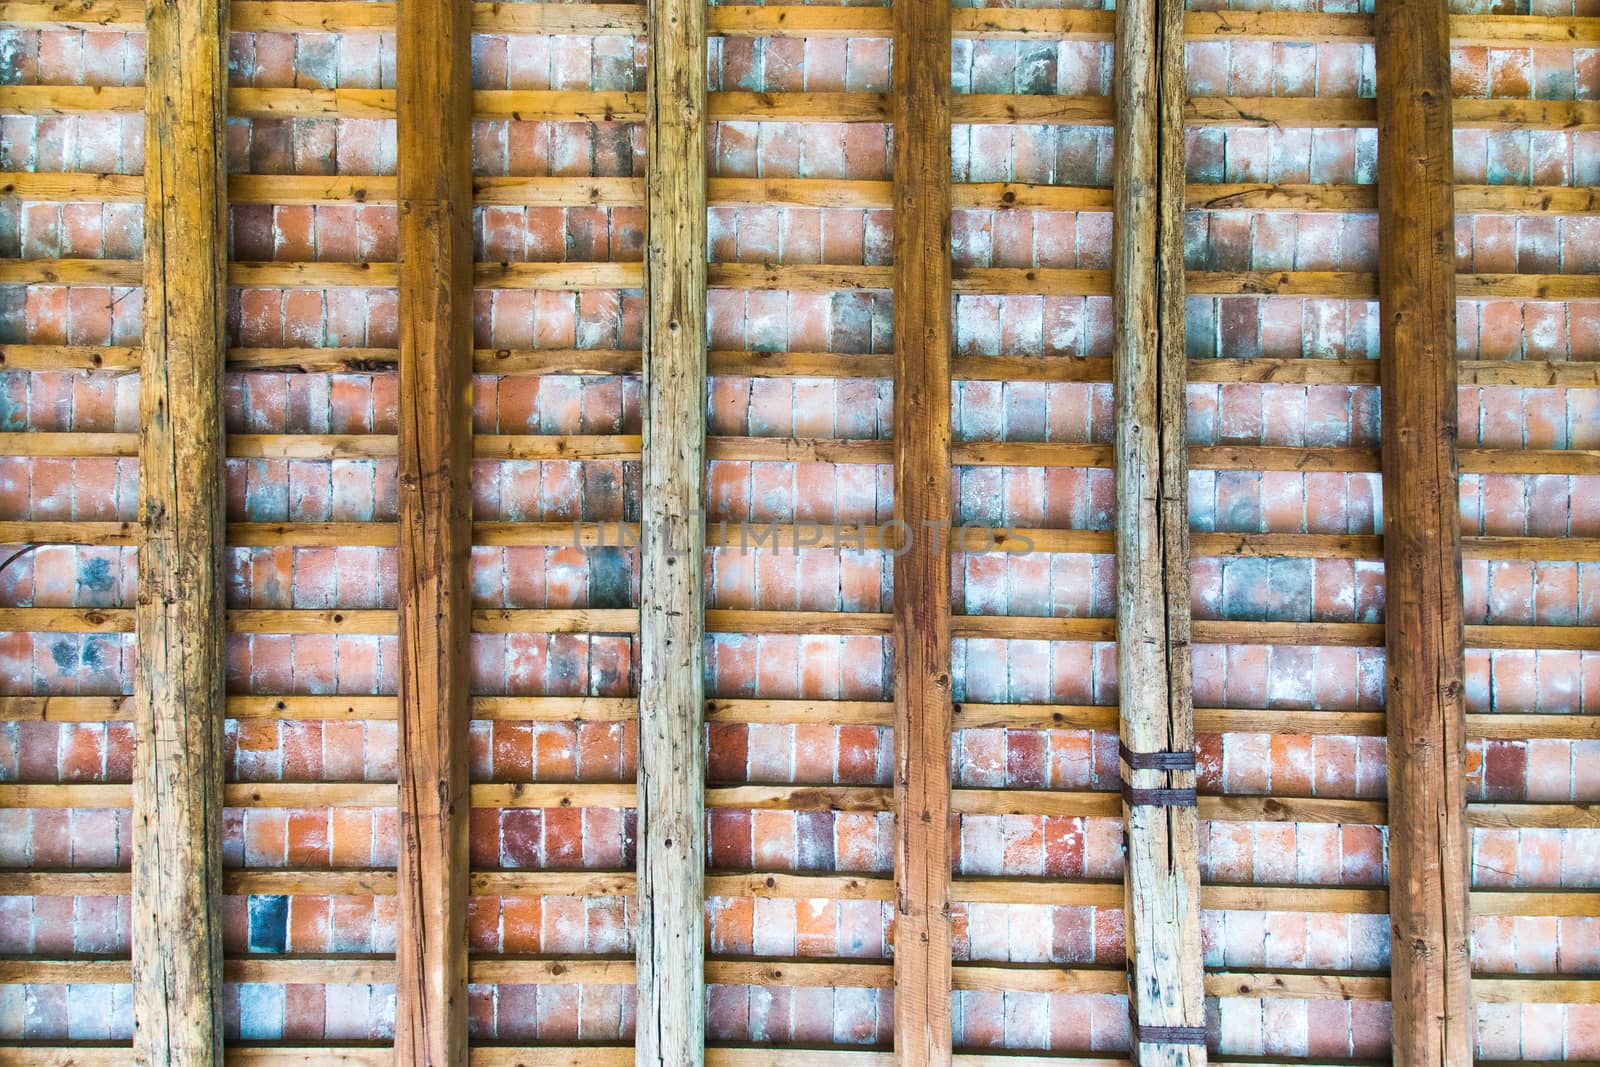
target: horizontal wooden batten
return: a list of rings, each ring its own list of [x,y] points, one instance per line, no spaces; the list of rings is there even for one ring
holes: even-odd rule
[[[1183,21],[1187,40],[1329,43],[1366,42],[1373,38],[1371,14],[1255,11],[1187,12]],[[751,37],[889,37],[893,26],[883,8],[714,5],[707,10],[708,31],[713,35]],[[473,32],[491,34],[564,34],[590,36],[641,36],[644,32],[643,4],[553,4],[550,9],[512,3],[480,2],[473,4]],[[393,30],[396,19],[396,6],[387,0],[237,0],[231,5],[230,28],[235,32],[348,32]],[[952,33],[957,38],[1111,41],[1114,21],[1110,12],[1082,10],[957,9],[952,16]],[[1589,17],[1504,15],[1453,15],[1449,23],[1452,44],[1507,48],[1541,45],[1583,47],[1600,41],[1600,19]],[[24,0],[4,7],[0,25],[140,26],[143,22],[143,5],[132,0]]]
[[[893,971],[889,960],[720,956],[706,959],[705,977],[708,983],[798,988],[892,988]],[[1389,997],[1389,978],[1374,973],[1307,970],[1207,970],[1205,994],[1220,998],[1382,1001]],[[1116,995],[1126,986],[1122,971],[1110,967],[1064,968],[1054,964],[958,963],[952,969],[952,988],[965,991]],[[472,983],[532,985],[631,985],[636,974],[632,957],[600,955],[559,957],[508,955],[470,958],[468,974]],[[380,984],[394,981],[392,957],[350,953],[342,956],[254,955],[229,957],[223,966],[229,982],[305,984]],[[1590,1003],[1600,996],[1600,980],[1586,975],[1518,975],[1475,975],[1473,997],[1481,1003]],[[128,960],[104,957],[10,958],[0,960],[0,984],[119,984],[127,982]]]
[[[1376,212],[1376,185],[1284,183],[1191,183],[1186,190],[1187,211]],[[890,183],[885,181],[788,178],[710,178],[707,201],[715,206],[785,205],[830,208],[884,209],[890,206]],[[635,178],[480,176],[473,179],[474,202],[484,206],[635,207],[643,204],[643,181]],[[396,188],[393,176],[240,175],[230,175],[228,194],[232,203],[299,205],[395,202]],[[1107,187],[1046,185],[1014,182],[952,184],[952,207],[957,210],[1110,212],[1112,191]],[[1588,187],[1552,186],[1457,185],[1456,206],[1461,214],[1495,214],[1580,216],[1600,213],[1600,192]],[[76,172],[0,172],[0,194],[28,202],[139,202],[143,196],[143,176]]]
[[[643,95],[626,91],[480,90],[473,93],[473,117],[482,120],[630,122],[643,121]],[[228,103],[231,118],[305,118],[394,119],[395,91],[391,89],[348,88],[317,89],[236,87],[229,90]],[[144,110],[142,86],[15,85],[0,87],[0,111],[11,114],[38,116],[90,113],[136,114]]]
[[[1191,97],[1186,108],[1186,122],[1192,126],[1214,126],[1319,129],[1376,127],[1376,104],[1369,98],[1268,97],[1218,97]],[[1552,130],[1585,131],[1600,128],[1600,102],[1586,101],[1489,99],[1457,97],[1451,105],[1454,129],[1515,130],[1547,129]]]
[[[227,698],[226,711],[229,718],[282,721],[393,720],[396,714],[396,697],[383,696],[234,695]],[[470,699],[472,718],[489,721],[550,722],[625,722],[635,718],[636,701],[626,697],[521,697],[481,696]],[[127,719],[130,713],[129,696],[80,697],[41,696],[37,697],[0,697],[0,721],[110,722]]]
[[[1188,211],[1271,211],[1373,213],[1377,211],[1377,189],[1375,185],[1238,183],[1230,184],[1190,184],[1187,188]],[[1455,185],[1455,205],[1459,214],[1570,215],[1592,215],[1600,212],[1600,193],[1589,187],[1482,185]]]
[[[763,291],[782,290],[816,292],[859,290],[889,290],[892,279],[892,267],[871,265],[832,265],[717,262],[710,264],[707,271],[707,285],[712,289],[758,290]]]
[[[1295,296],[1365,300],[1377,298],[1377,275],[1361,272],[1313,271],[1275,271],[1211,272],[1189,271],[1185,280],[1191,296]],[[1600,298],[1600,275],[1554,275],[1478,273],[1456,275],[1457,301],[1504,299],[1567,301]]]
[[[1190,382],[1206,384],[1236,383],[1327,385],[1377,385],[1377,362],[1369,359],[1282,358],[1197,358],[1189,362]],[[892,356],[883,353],[781,352],[722,350],[709,352],[708,365],[713,375],[774,378],[807,377],[854,379],[888,379]],[[480,349],[474,353],[474,372],[487,375],[638,375],[639,352],[625,349]],[[228,369],[238,372],[379,373],[391,371],[397,357],[394,349],[332,347],[328,348],[234,348],[228,352]],[[957,356],[952,363],[956,380],[1110,383],[1110,361],[1100,357],[1057,356]],[[1537,388],[1600,388],[1600,361],[1464,360],[1459,363],[1459,381],[1465,387],[1492,385]],[[126,373],[138,370],[139,348],[122,346],[39,345],[0,345],[0,369]]]
[[[1212,884],[1201,887],[1201,905],[1208,910],[1335,914],[1387,914],[1388,902],[1386,889],[1296,885]],[[713,871],[706,876],[707,897],[810,900],[893,900],[893,879],[871,874]],[[222,889],[229,895],[389,896],[395,893],[395,873],[389,868],[292,870],[236,868],[224,872]],[[960,904],[1031,904],[1122,908],[1120,883],[1077,879],[1022,877],[991,878],[969,877],[952,881],[951,901]],[[609,898],[633,896],[637,878],[631,870],[538,871],[534,870],[477,870],[470,877],[472,895],[508,898],[547,897]],[[124,896],[130,890],[127,870],[0,871],[0,896]],[[1474,890],[1470,899],[1474,914],[1527,917],[1579,917],[1594,913],[1597,891],[1548,889],[1506,890]]]
[[[1307,736],[1384,736],[1385,729],[1382,711],[1284,709],[1201,708],[1196,710],[1197,729],[1204,733],[1252,733]],[[882,701],[740,699],[720,698],[707,700],[706,721],[733,724],[775,724],[818,723],[892,726],[892,704]],[[226,713],[230,718],[276,721],[389,721],[396,717],[394,696],[233,695],[227,699]],[[1114,730],[1118,719],[1115,705],[993,704],[966,702],[953,706],[955,729]],[[476,720],[518,722],[627,722],[636,719],[636,700],[628,697],[525,697],[479,696],[471,699],[470,714]],[[1467,715],[1469,737],[1512,740],[1543,739],[1600,740],[1600,715],[1498,712]],[[123,722],[131,716],[128,696],[0,697],[0,721],[77,722]]]
[[[706,1067],[893,1067],[893,1052],[861,1046],[823,1048],[786,1046],[738,1046],[708,1045],[704,1054]],[[232,1067],[304,1067],[308,1062],[329,1067],[389,1067],[394,1058],[391,1047],[343,1043],[337,1045],[229,1044],[225,1062]],[[469,1052],[469,1067],[632,1067],[635,1055],[632,1047],[586,1043],[581,1045],[474,1045]],[[115,1044],[79,1045],[68,1046],[32,1045],[5,1049],[5,1067],[123,1067],[129,1054],[127,1047]],[[1131,1067],[1127,1058],[1106,1054],[1074,1056],[957,1050],[951,1060],[953,1067]],[[1239,1058],[1211,1056],[1207,1061],[1215,1067],[1371,1067],[1371,1062],[1331,1057],[1296,1058],[1266,1057]],[[1513,1061],[1523,1067],[1554,1067],[1553,1062]],[[1507,1061],[1478,1060],[1487,1067],[1512,1067]]]
[[[1191,468],[1205,470],[1377,473],[1377,452],[1366,448],[1257,445],[1195,445],[1188,450]],[[891,442],[883,439],[831,439],[723,436],[708,439],[708,459],[729,462],[791,462],[881,465],[890,462]],[[395,437],[384,434],[235,434],[228,438],[230,459],[387,459],[395,455]],[[473,440],[474,457],[487,460],[626,460],[639,458],[639,436],[621,435],[476,435]],[[962,441],[953,446],[956,466],[1107,468],[1110,463],[1110,446],[1095,443]],[[1461,474],[1600,475],[1600,450],[1564,449],[1462,449],[1459,453]],[[137,433],[53,432],[0,432],[0,456],[131,457],[137,453]]]
[[[384,262],[231,262],[228,266],[228,283],[230,287],[247,288],[395,288],[398,284],[397,264]]]
[[[1372,99],[1297,97],[1190,97],[1185,116],[1187,125],[1316,129],[1376,127],[1376,112]],[[707,94],[711,121],[789,122],[804,121],[887,123],[887,96],[868,92],[760,92],[728,91]],[[483,120],[637,123],[643,120],[643,94],[631,91],[479,90],[473,93],[473,118]],[[230,116],[241,118],[393,118],[395,93],[387,89],[234,88],[229,91]],[[1110,97],[1006,94],[954,94],[950,103],[952,121],[961,124],[1038,124],[1105,127],[1112,123],[1114,106]],[[1600,128],[1600,101],[1457,98],[1453,110],[1455,129],[1591,131]],[[0,113],[35,116],[141,112],[144,89],[136,86],[0,85]]]
[[[484,206],[635,207],[643,205],[643,179],[614,177],[476,176],[473,180],[473,202]],[[298,205],[355,203],[394,204],[397,190],[394,176],[235,175],[229,177],[228,196],[231,203]],[[783,203],[797,206],[880,208],[889,207],[889,183],[880,181],[839,181],[820,179],[759,179],[715,178],[708,181],[708,201],[721,205]],[[43,172],[6,172],[0,175],[0,195],[31,202],[140,202],[144,196],[141,175]],[[1064,198],[1096,204],[1099,191],[1037,187],[1040,203],[1056,203]],[[993,206],[1013,206],[998,200]]]
[[[1385,825],[1388,807],[1384,800],[1279,796],[1202,794],[1198,801],[1200,818],[1223,822],[1288,822],[1367,825]],[[792,811],[883,812],[891,809],[891,792],[887,786],[782,785],[713,785],[706,790],[706,807],[742,810]],[[969,789],[953,789],[951,809],[959,814],[999,816],[1016,815],[1119,819],[1121,795],[1112,791]],[[228,807],[265,809],[390,808],[396,804],[396,786],[386,783],[229,783],[223,798]],[[637,800],[632,783],[578,783],[480,783],[471,787],[471,806],[497,809],[632,808]],[[1600,805],[1585,803],[1512,803],[1470,803],[1466,820],[1470,827],[1492,829],[1591,829],[1600,827]],[[0,808],[116,809],[128,807],[129,789],[125,784],[0,784]]]
[[[482,121],[640,123],[644,118],[644,94],[620,90],[517,90],[476,90],[472,95],[473,118]],[[708,94],[710,121],[777,121],[888,122],[885,94],[859,92],[791,92],[783,93],[728,91]],[[347,88],[236,88],[229,89],[228,104],[231,118],[295,118],[394,119],[395,109],[394,89]],[[143,87],[109,86],[12,85],[0,87],[0,112],[36,116],[100,113],[132,114],[142,111]],[[1018,97],[1028,103],[1008,107],[994,102],[969,105],[972,120],[1020,121],[1016,116],[1031,113],[1057,115],[1056,121],[1096,121],[1104,107],[1092,98]]]
[[[31,203],[66,202],[97,202],[144,203],[143,175],[75,172],[43,172],[9,171],[0,174],[0,196]]]
[[[1376,298],[1376,275],[1363,272],[1315,271],[1187,272],[1186,287],[1192,296],[1241,297],[1297,297],[1361,300]],[[862,290],[888,291],[893,269],[885,266],[748,263],[713,263],[708,267],[707,284],[713,289],[819,292]],[[480,289],[537,289],[557,291],[636,289],[642,285],[642,264],[635,262],[481,262],[474,265],[475,286]],[[396,264],[379,262],[236,262],[229,265],[228,285],[243,288],[394,288],[398,280]],[[956,267],[951,276],[957,294],[1101,296],[1110,294],[1111,272],[1099,269]],[[1478,273],[1457,275],[1458,300],[1561,301],[1600,299],[1600,274],[1500,274]],[[0,284],[137,286],[141,279],[137,261],[106,259],[0,260]]]
[[[703,1054],[707,1067],[893,1067],[893,1052],[859,1046],[825,1048],[781,1046],[762,1047],[710,1045]],[[229,1044],[225,1062],[232,1067],[301,1067],[308,1063],[336,1067],[387,1067],[393,1060],[392,1048],[367,1044],[312,1045]],[[577,1046],[542,1044],[534,1046],[476,1045],[469,1052],[469,1067],[630,1067],[634,1062],[633,1048],[589,1043]],[[127,1062],[128,1048],[117,1045],[76,1045],[68,1047],[39,1044],[6,1050],[6,1067],[120,1067]],[[1069,1057],[956,1050],[951,1061],[953,1067],[1130,1067],[1128,1059],[1104,1054]],[[1370,1067],[1370,1063],[1333,1058],[1293,1059],[1262,1057],[1240,1059],[1212,1056],[1207,1061],[1217,1067]],[[1488,1067],[1510,1067],[1502,1061],[1479,1060]],[[1532,1061],[1516,1061],[1526,1067]]]
[[[242,204],[315,205],[331,203],[394,203],[397,195],[396,179],[392,176],[369,176],[273,175],[235,174],[228,177],[228,202]]]
[[[1195,643],[1269,646],[1382,647],[1382,623],[1326,622],[1228,621],[1198,619],[1192,624]],[[885,613],[845,611],[790,611],[710,608],[705,614],[708,632],[792,635],[879,636],[889,634],[891,617]],[[227,612],[228,632],[280,634],[393,634],[397,624],[395,611],[378,609],[232,609]],[[636,634],[639,616],[635,609],[566,608],[562,609],[482,609],[472,612],[472,631],[478,633],[571,633]],[[951,620],[955,638],[1109,643],[1115,639],[1113,619],[1045,616],[962,615]],[[133,613],[128,608],[0,607],[0,632],[104,633],[132,633]],[[1562,625],[1467,625],[1466,647],[1479,650],[1600,650],[1600,626]]]
[[[367,783],[255,782],[226,784],[223,802],[230,807],[266,809],[345,808],[395,808],[397,801],[397,789],[393,783]],[[474,807],[512,809],[582,808],[587,807],[632,808],[637,798],[632,783],[480,783],[472,786],[471,802]],[[5,784],[0,784],[0,807],[101,809],[128,807],[129,789],[126,784]]]
[[[393,957],[353,954],[323,957],[258,955],[229,957],[224,963],[225,981],[238,983],[341,984],[394,983],[395,970]],[[632,957],[593,956],[561,958],[501,956],[472,958],[467,968],[471,982],[513,983],[521,985],[578,984],[632,985],[634,972]],[[127,981],[127,960],[92,958],[50,960],[13,958],[0,960],[0,984],[51,982],[114,984]]]

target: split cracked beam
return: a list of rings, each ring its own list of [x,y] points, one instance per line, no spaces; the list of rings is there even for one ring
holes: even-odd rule
[[[1126,856],[1125,895],[1128,935],[1132,1059],[1135,1064],[1198,1067],[1206,1063],[1203,969],[1200,945],[1198,835],[1190,642],[1190,551],[1187,510],[1186,379],[1183,240],[1184,184],[1184,53],[1182,0],[1128,0],[1117,7],[1113,286],[1117,628]]]

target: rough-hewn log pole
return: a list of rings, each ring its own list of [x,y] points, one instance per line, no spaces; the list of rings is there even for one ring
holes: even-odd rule
[[[400,1065],[464,1066],[467,1060],[466,1016],[469,780],[468,711],[472,276],[470,142],[470,3],[466,0],[399,0],[396,61],[400,275],[399,436],[398,456],[399,760],[400,845],[397,890],[398,910],[396,1056]]]
[[[640,630],[640,686],[636,1063],[641,1067],[683,1067],[704,1062],[704,880],[705,864],[703,698],[703,528],[700,521],[705,466],[706,282],[707,253],[705,112],[706,20],[702,0],[650,0],[647,19],[650,49],[647,114],[647,221]]]
[[[1378,0],[1375,10],[1378,127],[1382,453],[1385,547],[1393,1030],[1395,1067],[1427,1067],[1471,1063],[1466,824],[1465,820],[1462,577],[1456,451],[1457,423],[1452,123],[1447,11],[1444,0]]]
[[[951,577],[946,528],[952,517],[950,424],[952,323],[950,243],[950,112],[951,12],[948,0],[898,0],[893,6],[893,176],[894,514],[908,546],[894,561],[895,851],[896,908],[894,1046],[896,1063],[905,1067],[950,1064],[952,1052],[950,883]]]
[[[148,1065],[210,1065],[222,1062],[221,827],[224,693],[222,576],[224,533],[222,382],[224,359],[225,238],[226,6],[205,0],[155,0],[147,6],[143,359],[141,365],[140,528],[135,676],[131,935],[136,1061]]]
[[[1183,5],[1180,0],[1129,0],[1117,6],[1113,328],[1114,332],[1117,624],[1126,845],[1125,882],[1133,1056],[1135,1063],[1196,1067],[1206,1062],[1199,914],[1198,819],[1194,801],[1194,735],[1190,655],[1189,542],[1186,500],[1184,289],[1183,255],[1184,131]]]

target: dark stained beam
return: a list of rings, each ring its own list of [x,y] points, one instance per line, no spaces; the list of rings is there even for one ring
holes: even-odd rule
[[[952,1052],[950,885],[951,571],[945,528],[952,518],[951,401],[952,308],[950,230],[950,119],[951,7],[947,0],[898,0],[893,6],[893,307],[894,387],[893,470],[894,515],[908,543],[893,563],[895,891],[896,896],[894,1052],[899,1067],[950,1064]]]
[[[641,1067],[682,1067],[704,1062],[704,873],[706,861],[703,645],[704,633],[702,508],[705,460],[707,214],[705,106],[706,18],[702,0],[651,0],[647,16],[650,51],[647,111],[647,218],[641,565],[638,811],[638,894],[636,1063]]]
[[[397,88],[400,314],[398,459],[399,759],[400,843],[397,882],[398,909],[396,1054],[399,1064],[462,1067],[466,1064],[469,728],[468,685],[470,507],[472,310],[470,0],[399,0],[396,73]]]
[[[1378,0],[1375,10],[1375,55],[1377,75],[1382,452],[1386,596],[1388,767],[1393,1052],[1395,1067],[1433,1067],[1472,1062],[1464,741],[1462,570],[1457,475],[1457,396],[1452,118],[1447,9],[1444,0]]]
[[[226,275],[224,145],[226,118],[226,6],[205,0],[156,0],[147,7],[143,353],[141,363],[140,518],[135,670],[131,936],[136,1061],[149,1065],[209,1065],[222,1063],[221,825],[224,694],[223,646],[224,440],[222,409]]]
[[[1198,815],[1194,802],[1194,725],[1190,649],[1190,553],[1187,506],[1183,227],[1185,186],[1183,5],[1181,0],[1127,0],[1117,5],[1117,33],[1113,280],[1117,629],[1126,854],[1125,886],[1133,1062],[1192,1067],[1206,1063],[1203,973],[1199,915]]]

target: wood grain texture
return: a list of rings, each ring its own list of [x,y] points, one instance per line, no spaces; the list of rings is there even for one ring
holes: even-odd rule
[[[1472,1061],[1470,989],[1461,543],[1457,482],[1457,396],[1452,113],[1447,14],[1445,0],[1378,0],[1375,12],[1377,89],[1380,280],[1379,296],[1389,776],[1391,960],[1393,989],[1393,1056],[1396,1067],[1434,1067]]]
[[[952,513],[951,398],[952,309],[950,92],[952,10],[947,0],[901,0],[893,5],[893,339],[894,361],[893,466],[894,518],[908,534],[909,546],[893,562],[894,774],[896,928],[894,954],[894,1056],[899,1067],[938,1067],[952,1062],[950,877],[951,569],[949,547],[937,542]]]
[[[636,1064],[640,1067],[689,1067],[704,1062],[705,1017],[704,874],[706,864],[703,646],[705,627],[703,582],[706,364],[707,360],[706,11],[700,0],[650,0],[647,15],[650,55],[646,106],[647,174],[646,312],[643,367],[642,521],[639,657],[638,871]]]
[[[1133,753],[1192,752],[1195,744],[1190,652],[1190,551],[1187,510],[1186,385],[1183,246],[1184,195],[1184,53],[1182,0],[1128,0],[1118,5],[1115,92],[1118,111],[1114,149],[1113,332],[1115,519],[1118,675],[1121,680],[1121,740]],[[1130,1013],[1137,1027],[1205,1027],[1202,955],[1200,949],[1198,812],[1194,807],[1130,806],[1121,805],[1125,826]],[[1130,1044],[1134,1064],[1197,1067],[1207,1062],[1205,1044],[1141,1040],[1135,1031]],[[1123,780],[1138,789],[1194,787],[1195,771],[1134,770],[1122,763]]]
[[[224,446],[222,387],[225,352],[225,242],[226,7],[200,0],[152,0],[146,25],[144,303],[140,404],[140,518],[135,666],[131,937],[136,1061],[146,1065],[212,1065],[222,1063],[221,820],[223,801],[224,650],[223,646]]]
[[[470,505],[472,321],[470,7],[469,0],[404,0],[398,6],[397,57],[400,337],[398,382],[399,848],[397,881],[396,1058],[400,1064],[463,1067],[467,1063],[467,964],[466,909],[469,890],[468,687]]]

